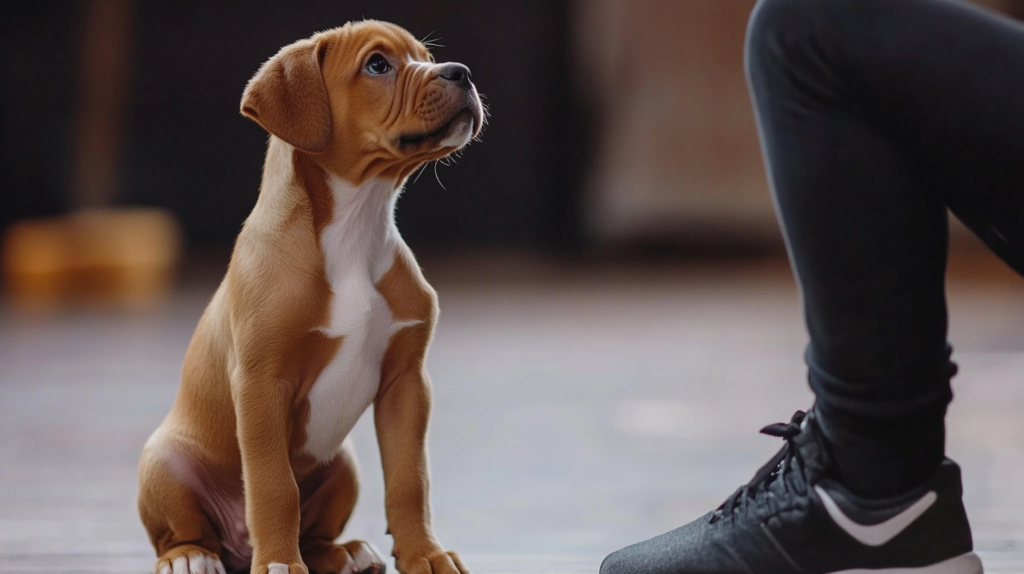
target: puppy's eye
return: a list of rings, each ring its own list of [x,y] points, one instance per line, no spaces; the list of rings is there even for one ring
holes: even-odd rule
[[[366,66],[366,69],[369,73],[377,75],[386,73],[392,69],[390,65],[382,55],[378,54],[374,54],[369,60]]]

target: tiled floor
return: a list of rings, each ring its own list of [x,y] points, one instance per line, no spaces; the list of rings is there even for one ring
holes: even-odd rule
[[[595,572],[602,556],[615,548],[676,526],[719,504],[779,447],[778,441],[756,434],[759,428],[810,404],[800,360],[804,339],[796,292],[784,263],[668,267],[602,266],[583,269],[507,261],[485,265],[427,264],[427,274],[441,293],[442,319],[428,363],[436,389],[431,442],[436,530],[442,542],[462,553],[476,573]],[[7,309],[0,314],[0,572],[145,572],[153,557],[134,510],[136,458],[143,441],[164,415],[175,393],[181,357],[211,285],[187,288],[165,308],[142,314],[77,311],[35,318]],[[986,266],[959,265],[951,284],[952,337],[961,367],[949,420],[949,453],[965,467],[966,504],[988,572],[1024,572],[1024,373],[1024,282]],[[355,431],[364,477],[363,495],[346,535],[368,539],[387,552],[378,454],[365,417]]]

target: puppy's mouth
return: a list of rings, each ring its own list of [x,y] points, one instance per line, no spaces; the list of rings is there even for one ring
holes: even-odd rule
[[[452,130],[453,126],[462,122],[468,122],[468,126],[469,133],[473,133],[476,119],[469,106],[465,106],[457,112],[446,122],[437,129],[428,133],[420,133],[406,134],[399,137],[399,145],[402,147],[414,147],[429,143],[432,144],[440,144]]]

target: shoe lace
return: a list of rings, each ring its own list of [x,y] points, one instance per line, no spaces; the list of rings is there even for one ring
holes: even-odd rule
[[[711,523],[738,512],[744,512],[756,502],[767,500],[773,484],[784,493],[793,492],[802,495],[806,494],[806,480],[804,475],[802,458],[794,440],[801,432],[806,413],[798,411],[789,423],[777,423],[766,426],[760,432],[766,435],[786,439],[786,444],[771,460],[758,470],[749,483],[740,487],[719,506],[709,519]]]

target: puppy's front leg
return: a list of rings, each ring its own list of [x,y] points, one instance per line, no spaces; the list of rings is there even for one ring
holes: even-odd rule
[[[246,521],[253,550],[252,574],[308,574],[299,552],[300,495],[289,459],[287,430],[290,399],[287,395],[289,387],[270,377],[241,376],[232,381],[245,496]]]
[[[430,383],[424,370],[420,367],[394,375],[375,401],[375,423],[382,459],[386,492],[386,514],[389,528],[394,540],[394,554],[398,571],[404,574],[469,574],[456,553],[445,551],[433,535],[429,507],[429,471],[426,449],[426,435],[431,399]]]

